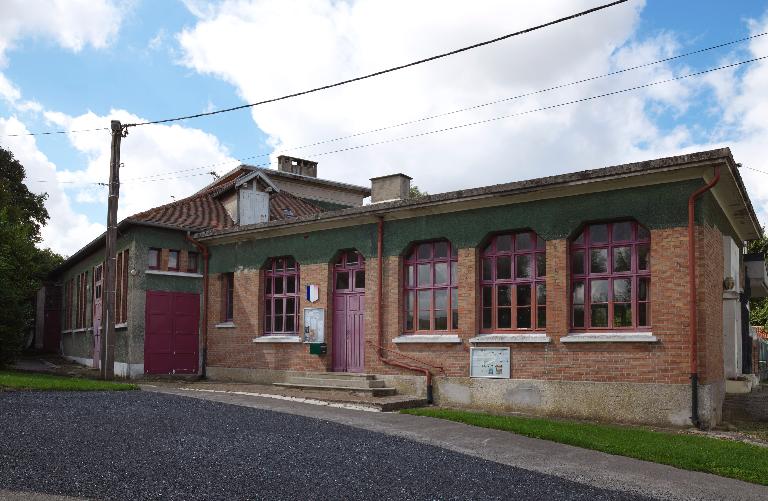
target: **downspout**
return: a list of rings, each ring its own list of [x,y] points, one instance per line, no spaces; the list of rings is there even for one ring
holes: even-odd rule
[[[691,398],[691,418],[695,427],[701,428],[698,405],[698,348],[697,325],[696,278],[697,271],[696,262],[695,221],[695,203],[696,199],[714,187],[720,181],[720,166],[716,164],[712,181],[690,195],[688,202],[688,250],[689,272],[689,334],[691,347],[690,360]]]
[[[201,352],[202,356],[201,365],[201,377],[206,378],[207,354],[208,313],[209,292],[209,252],[208,247],[191,237],[188,231],[185,238],[198,249],[202,255],[203,259],[203,307],[201,337]]]
[[[383,355],[384,349],[382,344],[383,332],[383,266],[384,262],[383,255],[383,216],[378,216],[377,227],[377,251],[378,255],[377,284],[377,336],[376,351],[379,362],[388,365],[423,373],[426,379],[427,395],[427,400],[428,404],[433,404],[433,396],[432,375],[429,369],[409,365],[385,358]]]

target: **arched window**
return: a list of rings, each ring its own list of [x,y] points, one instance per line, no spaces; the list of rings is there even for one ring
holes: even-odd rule
[[[534,232],[519,232],[495,235],[481,253],[481,302],[482,316],[481,331],[485,333],[511,330],[528,329],[544,329],[546,325],[546,258],[545,241]]]
[[[571,324],[574,329],[641,329],[650,327],[650,232],[641,225],[632,221],[588,225],[571,243]]]
[[[296,334],[298,327],[298,312],[299,264],[291,257],[285,257],[271,258],[268,262],[264,273],[265,285],[264,293],[265,319],[265,326],[264,331],[265,335],[275,335]]]
[[[457,252],[448,241],[436,241],[415,245],[405,261],[405,314],[404,331],[411,332],[455,331],[458,327],[458,311]]]

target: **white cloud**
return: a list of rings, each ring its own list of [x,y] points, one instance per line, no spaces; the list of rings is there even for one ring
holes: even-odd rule
[[[56,167],[38,148],[34,136],[4,137],[2,147],[11,151],[19,162],[25,167],[26,173],[25,181],[31,192],[49,194],[45,204],[50,216],[48,224],[42,228],[43,245],[66,255],[74,253],[77,249],[97,236],[105,229],[103,225],[90,222],[86,216],[75,212],[72,207],[69,197],[57,182],[56,175]],[[0,136],[8,134],[22,134],[29,131],[17,118],[0,119]]]
[[[323,152],[410,135],[541,107],[692,73],[683,60],[655,65],[616,76],[392,130],[300,150],[290,148],[520,94],[667,57],[683,50],[673,32],[639,40],[636,31],[644,2],[633,2],[556,26],[431,63],[336,89],[252,109],[253,119],[276,149],[320,161],[320,176],[366,184],[369,177],[394,172],[410,173],[416,184],[432,193],[662,156],[711,146],[696,144],[692,136],[701,131],[681,123],[670,130],[659,125],[659,117],[681,117],[700,101],[703,91],[714,87],[726,106],[712,108],[711,137],[715,138],[723,116],[738,117],[744,127],[738,141],[732,142],[737,160],[758,162],[760,147],[768,138],[768,64],[750,70],[741,81],[737,71],[692,78],[571,106],[430,136],[325,156]],[[593,6],[588,0],[528,3],[496,1],[472,4],[436,0],[419,2],[362,0],[343,2],[305,0],[300,2],[230,0],[214,5],[188,0],[186,5],[199,21],[177,35],[184,65],[200,73],[213,75],[234,85],[247,103],[372,72],[537,24]],[[766,204],[761,188],[749,187],[757,206]],[[768,45],[768,37],[751,42],[756,54],[758,45]],[[752,24],[755,32],[765,29],[763,23]]]
[[[723,111],[723,116],[735,129],[735,139],[729,142],[737,161],[750,168],[768,172],[768,164],[765,160],[766,144],[768,144],[768,60],[763,60],[752,64],[743,70],[741,74],[731,73],[728,78],[715,83]],[[742,169],[741,173],[759,217],[763,225],[768,225],[768,174],[749,169]],[[768,37],[761,37],[750,40],[748,50],[750,57],[761,57],[768,54]],[[751,35],[768,31],[768,12],[761,20],[749,20]]]
[[[122,140],[121,151],[121,184],[118,219],[170,202],[173,195],[178,199],[190,195],[213,180],[207,171],[212,170],[225,171],[235,167],[237,163],[215,136],[199,130],[175,124],[171,125],[153,125],[129,128],[129,135]],[[60,171],[57,178],[61,182],[73,183],[79,191],[76,197],[83,202],[94,202],[92,183],[108,181],[110,154],[110,132],[69,134],[72,146],[88,158],[85,169]],[[142,118],[123,110],[111,110],[108,116],[98,116],[91,112],[75,117],[70,117],[62,113],[46,113],[46,118],[58,126],[67,129],[87,129],[107,126],[112,118],[127,123],[144,122]],[[106,202],[106,192],[102,192],[100,201]],[[196,168],[212,164],[217,164],[209,169]],[[196,170],[166,174],[171,171],[187,170]],[[158,172],[163,175],[150,179],[136,179],[158,176]]]
[[[87,44],[97,48],[105,48],[119,29],[127,4],[108,0],[3,0],[0,4],[0,67],[5,63],[5,53],[14,46],[18,39],[28,36],[41,36],[54,39],[61,47],[77,52]]]
[[[524,4],[517,2],[484,2],[467,9],[465,3],[440,1],[410,2],[327,2],[305,1],[300,5],[273,0],[260,2],[229,1],[203,10],[197,3],[191,11],[199,17],[197,24],[177,35],[185,65],[201,73],[211,74],[234,84],[245,101],[251,102],[362,74],[420,58],[560,17],[592,5],[589,1]],[[649,102],[684,110],[696,86],[687,81],[587,103],[422,138],[323,157],[322,152],[518,112],[666,78],[679,73],[663,63],[631,73],[389,131],[293,152],[297,155],[320,160],[320,175],[365,184],[370,176],[400,171],[413,175],[415,183],[431,192],[500,182],[648,157],[658,150],[674,150],[689,137],[684,127],[672,135],[660,133],[648,109]],[[278,150],[443,112],[532,91],[665,56],[678,47],[669,33],[639,43],[633,39],[643,2],[634,2],[557,26],[421,66],[309,96],[254,108],[253,119]]]
[[[72,204],[94,204],[106,211],[107,189],[95,183],[107,182],[111,139],[110,132],[73,134],[68,135],[72,146],[87,158],[84,168],[79,170],[61,170],[41,152],[33,136],[3,137],[8,134],[22,134],[29,132],[22,122],[15,118],[0,118],[0,146],[11,151],[26,168],[25,184],[35,193],[48,193],[46,207],[51,218],[42,231],[42,245],[69,256],[104,231],[105,227],[101,222],[93,222]],[[215,137],[199,130],[177,125],[153,125],[129,129],[130,133],[122,142],[121,190],[118,215],[119,219],[191,194],[210,182],[213,178],[205,173],[210,170],[225,171],[235,167],[237,163]],[[122,110],[111,110],[107,118],[89,112],[74,118],[59,112],[45,112],[45,118],[61,128],[76,129],[103,127],[112,119],[119,119],[125,123],[142,122],[142,118]],[[217,164],[209,169],[163,174],[160,178],[142,179],[175,170],[192,169],[209,164]]]

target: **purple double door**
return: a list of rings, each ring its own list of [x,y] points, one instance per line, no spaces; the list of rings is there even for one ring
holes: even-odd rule
[[[333,275],[333,283],[334,287],[333,302],[332,361],[334,371],[343,372],[355,372],[359,373],[364,371],[365,340],[364,331],[365,301],[365,262],[363,256],[354,250],[343,253],[334,266]]]
[[[146,291],[146,302],[144,364],[145,374],[196,374],[198,369],[198,340],[200,299],[197,293],[168,292],[163,291]]]

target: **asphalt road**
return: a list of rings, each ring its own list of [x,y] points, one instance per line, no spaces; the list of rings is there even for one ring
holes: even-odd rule
[[[84,393],[50,392],[0,392],[0,490],[37,492],[78,497],[121,500],[148,499],[377,499],[461,499],[638,500],[647,498],[573,482],[558,477],[492,462],[409,440],[318,419],[176,396],[144,392]]]

